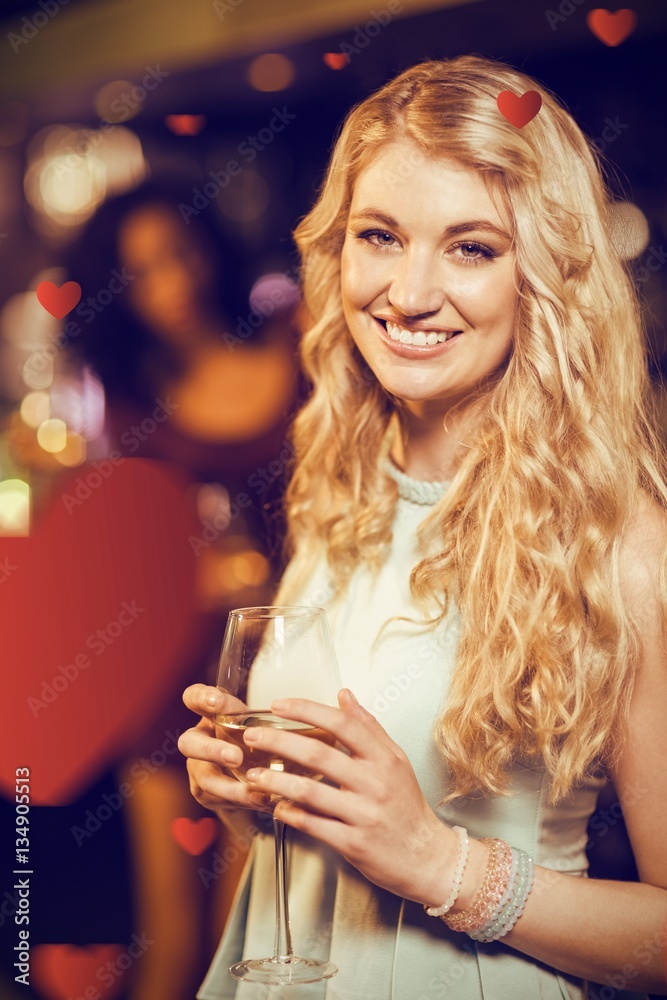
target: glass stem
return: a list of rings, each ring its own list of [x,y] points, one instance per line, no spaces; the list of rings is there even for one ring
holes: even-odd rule
[[[285,827],[283,822],[273,816],[273,823],[276,858],[276,923],[274,947],[274,960],[283,963],[287,963],[293,960],[293,955],[289,919],[289,914],[287,893]]]

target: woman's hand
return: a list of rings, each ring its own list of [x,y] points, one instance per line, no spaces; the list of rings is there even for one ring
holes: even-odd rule
[[[339,709],[304,699],[287,699],[272,702],[272,713],[310,724],[331,732],[350,754],[298,733],[270,728],[248,728],[244,734],[245,743],[295,761],[335,783],[337,788],[311,778],[255,767],[246,774],[252,789],[286,797],[275,805],[274,816],[331,846],[373,883],[398,895],[434,906],[442,903],[449,894],[458,848],[458,836],[435,815],[425,798],[407,756],[370,713],[360,706],[350,691],[343,689],[339,694]]]
[[[183,700],[187,707],[202,716],[197,725],[181,734],[178,741],[178,748],[186,758],[192,796],[205,808],[221,813],[235,809],[260,810],[269,811],[270,797],[253,792],[246,783],[226,775],[221,769],[226,766],[238,767],[243,759],[243,752],[232,744],[216,737],[213,719],[217,714],[241,711],[246,707],[241,701],[218,688],[199,683],[189,686],[183,694]]]

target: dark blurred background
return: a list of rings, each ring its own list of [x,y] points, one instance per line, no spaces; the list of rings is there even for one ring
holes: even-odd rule
[[[607,159],[607,178],[617,198],[618,247],[633,269],[644,307],[657,407],[662,414],[667,359],[666,318],[667,206],[663,67],[667,40],[667,1],[636,1],[636,26],[619,45],[604,44],[587,26],[590,2],[518,0],[334,0],[315,4],[299,0],[33,0],[0,4],[0,536],[29,536],[57,497],[112,456],[156,459],[180,471],[198,532],[191,544],[200,619],[196,639],[164,678],[166,697],[141,734],[128,734],[106,765],[62,802],[33,806],[30,851],[36,872],[31,902],[30,941],[37,958],[30,988],[14,985],[14,895],[3,894],[1,997],[87,997],[139,1000],[188,1000],[193,997],[225,920],[245,851],[224,833],[205,840],[202,811],[189,796],[183,759],[159,752],[166,735],[193,724],[180,703],[180,689],[197,678],[214,682],[217,653],[229,608],[269,602],[282,568],[281,496],[290,467],[288,424],[309,387],[298,367],[297,342],[304,321],[291,230],[313,203],[339,125],[350,107],[414,62],[472,52],[506,61],[538,79],[559,97]],[[621,878],[637,877],[619,809],[609,789],[592,821],[588,846],[593,875]],[[81,284],[82,301],[66,310],[52,287],[52,316],[35,292],[70,281]],[[10,890],[14,805],[3,799],[3,881]],[[61,951],[53,945],[116,945],[119,957],[105,978],[96,974],[105,963],[94,952]],[[133,790],[102,821],[99,805],[112,800],[125,780]],[[155,942],[128,965],[132,934]],[[89,839],[73,833],[92,814],[100,824]],[[174,818],[193,824],[179,840],[172,828]],[[8,755],[19,753],[20,728]]]

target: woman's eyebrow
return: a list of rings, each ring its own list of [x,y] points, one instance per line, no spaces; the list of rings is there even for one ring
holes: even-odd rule
[[[510,235],[487,220],[480,219],[461,222],[447,227],[444,231],[445,236],[454,236],[473,231],[478,231],[494,233],[503,238],[510,239]],[[399,222],[391,216],[372,208],[366,208],[356,212],[350,217],[350,221],[365,218],[372,218],[391,228],[400,228]]]

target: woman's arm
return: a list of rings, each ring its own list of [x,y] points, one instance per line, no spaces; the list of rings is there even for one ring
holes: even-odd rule
[[[624,749],[612,773],[639,874],[640,884],[595,880],[580,880],[537,868],[536,886],[527,903],[524,915],[504,940],[515,948],[562,969],[618,989],[643,990],[667,996],[667,724],[667,654],[658,598],[658,564],[667,541],[667,531],[662,513],[645,503],[623,546],[621,557],[621,581],[627,606],[639,624],[644,649],[634,688]]]
[[[339,697],[343,712],[300,699],[273,703],[273,712],[328,729],[351,750],[350,756],[300,735],[277,730],[253,730],[259,744],[325,774],[342,787],[338,789],[293,775],[256,769],[247,773],[253,787],[287,796],[274,813],[288,824],[329,844],[374,883],[405,897],[436,907],[449,896],[458,854],[458,836],[426,805],[408,760],[375,719],[346,692]],[[656,668],[662,679],[659,688],[651,686],[654,667],[645,667],[633,701],[633,731],[641,728],[641,740],[631,742],[617,773],[620,793],[630,802],[632,789],[651,787],[651,792],[629,806],[626,818],[642,883],[586,879],[535,866],[535,883],[522,915],[511,932],[500,939],[506,944],[563,972],[612,987],[667,995],[665,932],[667,925],[667,853],[660,848],[665,839],[665,803],[667,799],[667,775],[660,762],[667,759],[664,708],[667,686],[662,665]],[[484,876],[488,848],[473,838],[460,895],[451,913],[468,908]]]

